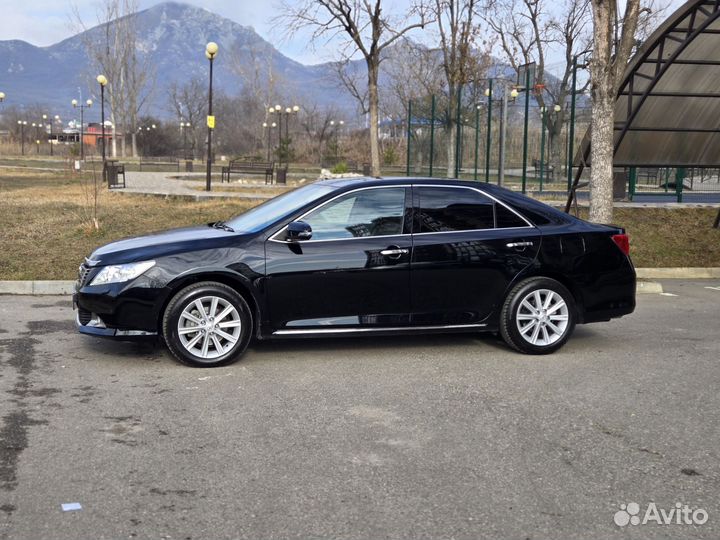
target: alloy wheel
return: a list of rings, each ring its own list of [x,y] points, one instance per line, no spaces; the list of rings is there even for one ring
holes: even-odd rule
[[[533,346],[546,346],[551,345],[562,339],[567,331],[569,323],[569,310],[567,304],[560,294],[548,289],[536,289],[527,294],[520,302],[515,318],[518,330],[522,338]]]
[[[188,303],[184,308],[178,320],[178,334],[181,345],[191,354],[201,359],[210,360],[221,357],[233,349],[242,336],[242,322],[238,310],[226,299],[216,296],[204,296]]]

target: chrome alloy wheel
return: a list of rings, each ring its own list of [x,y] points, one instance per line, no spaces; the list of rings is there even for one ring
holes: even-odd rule
[[[519,332],[525,341],[535,346],[545,346],[554,344],[564,336],[568,328],[569,322],[569,311],[566,303],[560,294],[548,289],[537,289],[527,294],[521,301],[516,314],[516,324]]]
[[[215,359],[229,352],[236,344],[241,336],[242,324],[238,310],[228,301],[218,296],[204,296],[189,303],[183,310],[178,320],[178,336],[183,347],[191,354],[202,359]]]

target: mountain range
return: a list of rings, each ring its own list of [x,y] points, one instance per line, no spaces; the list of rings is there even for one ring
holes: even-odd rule
[[[303,65],[285,56],[248,26],[242,25],[204,9],[178,2],[166,2],[137,13],[135,22],[138,36],[138,50],[147,56],[154,70],[155,88],[151,95],[150,112],[161,117],[170,115],[167,89],[172,82],[181,83],[197,76],[207,80],[208,62],[204,54],[206,42],[215,41],[221,47],[214,66],[214,84],[216,89],[230,95],[236,95],[244,83],[248,73],[255,69],[254,64],[261,66],[265,77],[271,72],[281,96],[303,102],[320,103],[347,110],[356,109],[352,99],[347,93],[338,91],[334,64]],[[70,109],[70,101],[75,98],[93,97],[97,90],[85,43],[102,39],[103,27],[97,26],[50,46],[38,47],[20,40],[0,41],[0,88],[7,96],[7,104],[27,105],[39,103],[61,113]]]

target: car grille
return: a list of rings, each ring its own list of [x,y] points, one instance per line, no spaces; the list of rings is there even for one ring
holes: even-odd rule
[[[84,326],[88,324],[92,318],[92,314],[91,312],[81,308],[79,308],[78,311],[78,319],[80,323],[80,324]]]
[[[78,288],[81,288],[87,284],[89,273],[90,275],[91,268],[84,263],[80,265],[78,273]]]

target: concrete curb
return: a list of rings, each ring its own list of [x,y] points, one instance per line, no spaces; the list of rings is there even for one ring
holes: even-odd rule
[[[74,293],[75,281],[60,281],[47,280],[43,281],[0,281],[0,294],[21,295],[66,295]]]
[[[68,295],[74,292],[75,281],[0,281],[0,295]],[[640,278],[637,283],[637,294],[657,294],[663,292],[662,285],[656,282],[640,280]]]
[[[661,284],[657,282],[650,281],[638,280],[636,286],[636,294],[660,294],[664,292]]]
[[[674,268],[637,268],[636,271],[638,279],[716,279],[720,278],[720,268],[714,267],[707,268],[695,267],[678,267]]]

